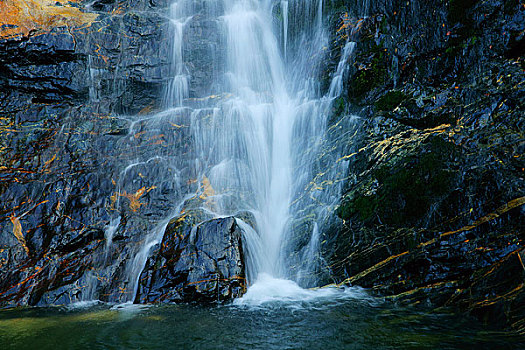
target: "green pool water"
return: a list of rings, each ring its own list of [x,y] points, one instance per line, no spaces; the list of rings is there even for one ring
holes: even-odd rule
[[[383,302],[355,299],[339,301],[276,303],[255,307],[229,305],[211,306],[182,305],[152,306],[147,307],[134,305],[115,306],[103,304],[75,307],[9,309],[0,311],[0,349],[9,349],[525,349],[525,342],[521,339],[487,328],[471,318],[446,313],[438,314],[415,308],[402,308]]]

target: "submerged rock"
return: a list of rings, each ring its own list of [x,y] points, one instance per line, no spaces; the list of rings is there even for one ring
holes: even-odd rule
[[[214,219],[194,225],[192,216],[185,215],[174,220],[168,224],[162,243],[148,260],[140,278],[138,295],[135,300],[142,303],[177,302],[183,301],[188,302],[197,301],[202,302],[225,301],[242,296],[246,288],[244,258],[242,239],[243,232],[234,217]]]

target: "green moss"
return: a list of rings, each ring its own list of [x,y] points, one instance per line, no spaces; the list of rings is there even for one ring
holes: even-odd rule
[[[337,116],[343,115],[345,112],[346,106],[346,102],[344,98],[343,97],[339,97],[333,102],[332,107],[332,114],[336,115]]]
[[[378,170],[377,175],[383,186],[380,197],[383,204],[379,214],[383,221],[387,223],[397,225],[407,221],[412,221],[412,219],[422,216],[428,207],[425,185],[424,180],[419,175],[419,169],[412,167],[400,169],[394,172],[390,172],[391,169],[385,167]]]
[[[460,50],[460,47],[458,46],[449,46],[445,51],[446,54],[452,57],[458,54]]]
[[[467,11],[479,1],[477,0],[449,0],[449,6],[448,19],[450,23],[461,23],[466,24],[464,23],[468,21],[467,16]]]
[[[387,93],[380,98],[376,101],[375,106],[378,111],[390,111],[394,109],[406,99],[406,96],[402,91],[392,90]]]
[[[373,54],[367,69],[358,70],[350,82],[349,90],[351,98],[359,98],[384,82],[386,77],[387,71],[385,64],[386,60],[386,52],[379,46],[374,46],[371,50]]]
[[[347,219],[355,215],[357,215],[360,220],[366,222],[371,220],[377,210],[379,203],[379,199],[375,196],[356,196],[355,199],[347,201],[339,207],[338,215],[343,219]]]
[[[373,216],[377,209],[379,203],[378,202],[377,198],[374,196],[362,196],[356,199],[356,206],[360,215],[360,219],[364,221],[370,220]]]
[[[346,101],[343,97],[339,97],[333,102],[331,111],[328,122],[329,125],[333,125],[345,114],[346,106],[347,102]]]
[[[455,152],[454,146],[439,137],[433,137],[421,149],[422,154],[411,153],[392,160],[387,164],[383,165],[372,172],[370,177],[377,182],[376,190],[371,193],[370,184],[364,185],[350,193],[340,210],[340,216],[345,219],[356,216],[365,223],[372,223],[378,220],[382,223],[397,226],[416,222],[423,219],[437,199],[449,191],[455,173],[447,169],[447,161],[449,156]]]

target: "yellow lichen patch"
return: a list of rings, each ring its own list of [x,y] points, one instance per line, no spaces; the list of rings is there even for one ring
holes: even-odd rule
[[[431,135],[444,133],[450,128],[450,124],[442,124],[442,125],[432,128],[422,130],[412,129],[381,141],[371,144],[371,147],[374,149],[374,153],[377,160],[388,160],[392,154],[396,154],[407,145],[413,143],[414,147],[420,144]]]
[[[206,176],[203,176],[202,184],[203,190],[202,194],[200,196],[201,199],[206,199],[207,197],[214,196],[215,194],[215,192],[211,185],[210,181],[209,180]]]
[[[19,242],[23,247],[27,254],[29,254],[29,250],[26,244],[26,242],[22,232],[22,227],[20,222],[20,218],[14,215],[14,214],[9,216],[10,219],[13,225],[13,232],[15,236]]]
[[[134,193],[133,194],[129,193],[129,195],[125,190],[123,193],[119,193],[118,195],[126,198],[130,201],[129,208],[134,212],[136,212],[144,203],[140,202],[139,199],[145,194],[156,188],[156,186],[152,186],[148,188],[144,187],[143,187]]]
[[[409,145],[417,146],[427,139],[430,135],[441,134],[450,130],[451,126],[450,124],[443,124],[436,127],[421,130],[415,129],[411,129],[400,133],[380,141],[374,142],[358,150],[358,152],[343,156],[336,161],[338,162],[349,159],[356,156],[360,153],[367,150],[372,150],[373,154],[377,161],[384,161],[390,159],[391,155],[398,153],[401,149],[405,148]]]
[[[399,254],[391,256],[384,260],[361,272],[356,275],[353,276],[348,278],[341,283],[336,286],[340,287],[346,285],[351,284],[360,279],[382,268],[386,265],[392,261],[397,259],[409,253],[410,252],[406,251]]]
[[[48,31],[53,28],[62,26],[75,27],[82,27],[90,25],[98,16],[98,14],[85,12],[81,11],[78,7],[71,6],[70,3],[79,1],[77,0],[4,0],[0,2],[0,37],[6,38],[22,36],[26,36],[32,31]]]
[[[113,193],[110,197],[110,204],[109,209],[111,210],[115,210],[115,204],[118,198],[119,194],[117,193]]]
[[[179,231],[178,229],[184,222],[188,216],[188,212],[187,214],[184,209],[181,211],[181,215],[176,219],[174,223],[174,227],[177,228],[175,231],[178,237],[178,238],[183,239],[184,237],[184,236],[183,232]]]
[[[340,36],[341,39],[347,39],[348,37],[348,33],[349,31],[354,33],[359,32],[362,28],[365,19],[363,18],[352,18],[347,14],[349,13],[345,12],[342,17],[341,20],[341,24],[337,30],[337,32]]]
[[[504,205],[496,209],[496,211],[488,214],[480,218],[473,223],[469,225],[463,227],[457,230],[453,231],[446,232],[441,235],[440,238],[446,236],[462,232],[471,230],[484,223],[492,220],[512,209],[525,204],[525,197],[520,197],[510,201]]]
[[[213,211],[215,210],[215,203],[213,199],[212,199],[216,194],[209,180],[206,176],[203,176],[201,189],[202,187],[202,192],[199,198],[205,200],[205,202],[209,209]]]

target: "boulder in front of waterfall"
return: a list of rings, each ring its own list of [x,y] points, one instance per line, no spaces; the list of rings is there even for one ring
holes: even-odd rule
[[[186,214],[169,222],[164,235],[161,244],[154,248],[140,277],[138,293],[135,301],[143,303],[184,302],[224,302],[243,295],[246,289],[244,258],[242,242],[242,230],[234,217],[218,218],[199,223],[198,215]]]

